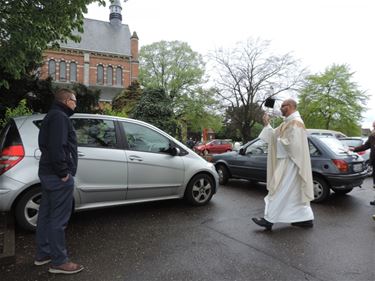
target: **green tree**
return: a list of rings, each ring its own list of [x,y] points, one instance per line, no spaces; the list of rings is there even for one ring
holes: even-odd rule
[[[204,72],[204,63],[201,55],[193,51],[187,43],[178,41],[161,41],[149,45],[143,46],[140,50],[139,58],[140,64],[139,78],[142,85],[148,88],[162,88],[173,102],[178,97],[188,92],[192,93],[201,85]]]
[[[149,123],[171,134],[175,133],[175,125],[176,127],[173,111],[170,105],[171,101],[169,97],[165,93],[164,89],[157,89],[151,88],[149,89],[144,89],[142,96],[139,102],[130,116],[132,118],[144,121]]]
[[[356,83],[352,81],[354,73],[350,71],[349,65],[338,65],[334,64],[327,68],[324,73],[308,76],[305,85],[301,90],[299,105],[299,110],[303,118],[305,123],[308,128],[317,128],[337,130],[349,135],[360,135],[361,132],[359,123],[362,117],[362,113],[365,109],[365,105],[368,98],[364,91],[361,91]]]
[[[299,62],[293,58],[290,54],[278,55],[273,54],[270,49],[270,41],[254,40],[250,39],[245,43],[240,43],[236,48],[227,50],[219,49],[209,56],[214,64],[212,74],[217,90],[216,94],[225,105],[231,109],[233,114],[229,117],[232,121],[244,142],[253,138],[254,134],[252,129],[258,121],[259,117],[258,115],[268,97],[276,96],[280,93],[286,91],[291,92],[297,89],[303,80],[304,74],[304,70],[299,69]]]
[[[219,103],[213,98],[214,94],[214,90],[212,89],[207,90],[200,87],[195,93],[187,94],[180,97],[178,99],[175,103],[175,114],[180,130],[179,138],[186,142],[188,131],[191,136],[191,134],[200,136],[204,128],[212,128],[217,134],[221,129],[224,122],[219,110]]]
[[[0,99],[0,104],[6,108],[13,109],[17,107],[21,100],[26,99],[26,105],[32,112],[36,112],[43,113],[47,112],[54,98],[53,96],[54,88],[52,85],[50,78],[43,80],[38,79],[35,75],[31,75],[25,74],[19,79],[10,79],[10,86],[8,89],[3,87],[1,90]],[[5,111],[0,112],[0,118],[4,117]]]
[[[66,42],[68,38],[78,42],[80,37],[70,34],[75,29],[82,32],[83,20],[83,14],[87,12],[87,5],[94,2],[105,5],[105,0],[71,0],[68,2],[64,0],[15,1],[3,0],[0,5],[0,86],[9,86],[8,78],[12,78],[19,79],[23,74],[31,71],[40,63],[42,56],[42,52],[50,46],[58,46],[58,42]]]
[[[112,104],[112,111],[115,112],[120,112],[126,116],[128,116],[135,108],[140,99],[142,94],[142,90],[138,81],[133,81],[127,88],[122,91],[113,99]]]
[[[84,85],[79,83],[75,83],[72,88],[76,93],[77,97],[77,106],[75,110],[76,112],[83,113],[97,113],[99,109],[98,108],[99,99],[101,91],[98,89],[91,89]]]
[[[199,53],[193,51],[187,43],[178,41],[161,41],[142,47],[140,51],[140,71],[139,78],[142,85],[148,88],[159,88],[164,90],[170,100],[170,106],[173,110],[176,120],[177,127],[173,135],[178,135],[180,139],[185,139],[187,131],[198,130],[197,125],[210,127],[220,127],[215,114],[210,113],[210,108],[213,100],[202,89],[203,77],[205,70],[205,66],[202,57]],[[193,117],[192,111],[196,113],[196,117]]]

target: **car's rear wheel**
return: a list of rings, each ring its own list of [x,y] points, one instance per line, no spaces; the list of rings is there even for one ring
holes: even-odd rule
[[[332,189],[335,193],[336,194],[340,195],[344,195],[352,191],[353,189],[354,188],[344,189],[338,189],[332,188]]]
[[[32,188],[24,193],[17,203],[15,209],[15,214],[18,225],[24,229],[34,231],[36,230],[36,227],[39,209],[40,204],[41,200],[41,188],[38,186]]]
[[[326,200],[330,193],[330,188],[328,184],[322,177],[315,175],[314,174],[313,178],[314,196],[314,200],[311,202],[317,203],[321,202],[325,200]]]
[[[187,186],[185,193],[185,198],[190,204],[195,205],[204,205],[208,203],[211,199],[213,195],[214,189],[214,180],[209,175],[205,174],[198,174],[191,179]]]
[[[216,165],[216,169],[218,173],[219,177],[219,183],[223,185],[224,185],[228,182],[229,178],[229,172],[226,166],[222,164],[217,166]]]

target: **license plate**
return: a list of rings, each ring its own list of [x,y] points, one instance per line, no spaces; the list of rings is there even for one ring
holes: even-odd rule
[[[357,172],[362,171],[362,164],[354,164],[353,167],[354,172]]]

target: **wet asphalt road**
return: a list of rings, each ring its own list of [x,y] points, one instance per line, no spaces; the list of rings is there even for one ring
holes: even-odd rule
[[[34,234],[16,230],[16,264],[0,268],[0,281],[18,280],[73,280],[92,281],[129,280],[133,281],[202,280],[321,280],[329,281],[364,280],[375,280],[375,223],[370,218],[375,211],[375,207],[368,205],[375,193],[372,189],[370,179],[367,179],[362,189],[357,188],[345,196],[333,196],[323,204],[313,204],[315,219],[314,229],[302,229],[283,224],[275,224],[272,232],[264,231],[249,220],[254,216],[262,216],[266,191],[263,185],[253,185],[246,181],[231,181],[229,185],[221,188],[209,205],[202,207],[191,207],[179,200],[159,202],[128,206],[78,213],[73,216],[67,232],[67,244],[72,260],[84,264],[85,270],[80,274],[68,276],[57,276],[47,273],[48,266],[36,267],[32,265],[34,250]]]

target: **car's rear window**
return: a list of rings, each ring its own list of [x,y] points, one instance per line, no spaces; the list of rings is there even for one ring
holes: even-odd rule
[[[14,145],[18,145],[22,144],[22,142],[16,125],[14,121],[12,119],[1,132],[0,135],[0,152],[5,148]]]
[[[318,138],[329,147],[334,153],[339,155],[346,154],[350,154],[350,152],[348,150],[338,139],[329,137],[320,137],[322,138]]]
[[[340,140],[344,146],[353,147],[359,146],[362,145],[363,141],[359,139],[342,139]]]
[[[43,121],[43,120],[44,119],[40,120],[33,121],[33,122],[40,130]]]

